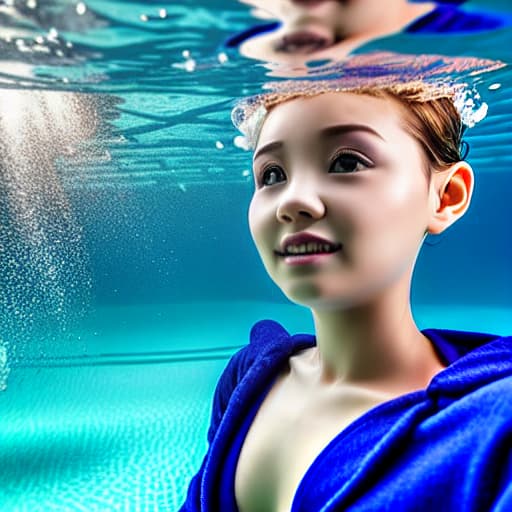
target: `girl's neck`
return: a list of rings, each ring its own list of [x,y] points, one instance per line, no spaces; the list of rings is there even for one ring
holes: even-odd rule
[[[386,308],[370,307],[339,311],[313,311],[317,343],[313,361],[318,383],[330,386],[337,383],[361,385],[370,389],[376,389],[394,392],[398,389],[405,392],[426,387],[434,375],[444,368],[429,340],[421,332],[417,327],[412,316],[409,303],[400,308]]]

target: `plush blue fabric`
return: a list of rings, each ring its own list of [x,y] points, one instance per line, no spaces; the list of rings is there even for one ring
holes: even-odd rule
[[[498,29],[506,26],[510,26],[512,21],[511,16],[503,14],[499,15],[477,11],[466,11],[451,5],[439,5],[432,11],[421,17],[410,24],[404,29],[404,32],[411,33],[468,33],[479,32]]]
[[[493,14],[480,11],[468,11],[461,9],[454,5],[443,5],[442,3],[430,12],[409,24],[403,31],[407,33],[469,33],[493,30],[512,25],[512,19],[510,15],[500,14]],[[275,31],[281,26],[280,22],[276,21],[262,24],[255,25],[239,33],[232,35],[224,42],[224,46],[228,48],[236,48],[246,41],[261,34]]]
[[[339,433],[319,455],[307,471],[294,497],[292,512],[342,511],[421,511],[512,512],[512,338],[480,333],[425,328],[422,333],[429,338],[440,357],[449,365],[436,375],[425,390],[419,390],[386,402],[372,409]],[[190,483],[186,500],[179,512],[235,512],[234,477],[237,460],[246,434],[261,402],[291,354],[315,345],[315,337],[306,334],[290,335],[277,322],[266,320],[256,323],[251,331],[250,343],[231,358],[219,380],[215,391],[210,425],[207,436],[209,447],[199,470]]]

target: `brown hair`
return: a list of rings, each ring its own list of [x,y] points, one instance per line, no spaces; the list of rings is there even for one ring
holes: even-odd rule
[[[431,99],[425,99],[425,90],[419,85],[400,85],[381,88],[373,88],[354,90],[354,93],[367,94],[379,97],[389,97],[395,100],[403,107],[405,123],[408,130],[422,146],[427,158],[428,169],[434,172],[443,170],[453,164],[463,159],[461,153],[463,126],[460,116],[453,103],[451,97],[445,96],[436,97]]]
[[[420,144],[426,155],[425,170],[428,179],[431,172],[440,171],[463,159],[461,155],[462,136],[464,129],[460,116],[453,103],[453,91],[442,87],[437,87],[418,81],[416,82],[361,86],[339,90],[341,92],[369,95],[375,97],[392,99],[398,103],[402,110],[407,132],[411,133]],[[306,91],[294,91],[287,93],[268,94],[264,95],[264,103],[267,112],[280,103],[303,97],[309,97],[329,92],[337,92],[329,89],[322,89],[316,90],[312,87]]]

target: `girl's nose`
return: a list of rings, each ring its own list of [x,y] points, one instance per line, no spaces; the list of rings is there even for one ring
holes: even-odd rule
[[[323,202],[317,194],[311,191],[301,190],[303,191],[288,189],[284,194],[280,201],[276,212],[276,216],[279,221],[285,223],[295,222],[301,219],[313,219],[317,220],[323,217],[325,213],[325,206]]]

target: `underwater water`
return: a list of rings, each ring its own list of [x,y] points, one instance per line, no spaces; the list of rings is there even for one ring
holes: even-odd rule
[[[247,225],[247,209],[253,189],[250,154],[236,147],[229,114],[237,97],[257,93],[268,78],[264,66],[224,47],[227,37],[254,24],[248,7],[233,1],[138,2],[122,0],[79,2],[51,0],[0,3],[0,172],[0,488],[0,511],[176,511],[204,455],[212,394],[218,378],[231,355],[248,342],[250,327],[261,318],[274,318],[292,332],[313,332],[309,311],[289,302],[269,280],[254,248]],[[512,171],[510,116],[512,101],[512,75],[507,67],[478,78],[479,92],[489,105],[489,117],[468,132],[469,160],[475,170],[476,186],[472,204],[464,219],[439,237],[428,238],[419,256],[413,285],[412,306],[418,326],[506,333],[512,332],[512,242],[510,234]],[[400,33],[366,47],[411,53],[435,52],[512,61],[512,28],[482,34],[413,36]],[[464,8],[512,14],[512,7],[505,1],[469,1]]]

